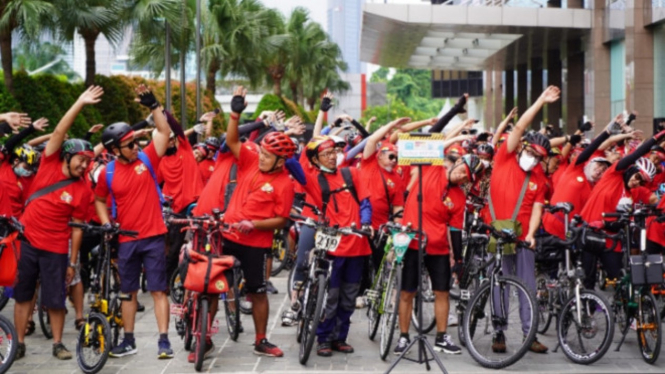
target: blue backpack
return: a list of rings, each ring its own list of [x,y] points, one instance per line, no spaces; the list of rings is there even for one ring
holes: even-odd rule
[[[111,214],[113,219],[117,219],[117,207],[114,195],[111,187],[114,175],[116,162],[115,160],[107,164],[106,169],[106,181],[108,189],[111,195]],[[159,196],[160,204],[163,205],[165,201],[160,187],[159,186],[155,172],[151,164],[148,156],[144,152],[139,151],[138,158],[145,164],[151,175],[154,181],[155,187]]]

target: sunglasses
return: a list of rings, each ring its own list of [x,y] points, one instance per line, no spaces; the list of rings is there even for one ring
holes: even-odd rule
[[[388,156],[388,159],[391,161],[396,161],[398,159],[397,155],[392,154]]]
[[[475,135],[479,132],[478,131],[477,129],[472,129],[468,130],[462,130],[461,134],[464,135]]]
[[[127,148],[131,150],[135,148],[136,145],[137,147],[137,142],[138,141],[134,140],[133,141],[123,146],[118,147],[121,148]]]

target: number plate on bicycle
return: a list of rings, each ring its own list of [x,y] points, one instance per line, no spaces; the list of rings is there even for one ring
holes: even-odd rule
[[[315,245],[317,248],[324,249],[329,252],[335,252],[340,243],[342,238],[342,234],[332,235],[320,230],[315,233]]]

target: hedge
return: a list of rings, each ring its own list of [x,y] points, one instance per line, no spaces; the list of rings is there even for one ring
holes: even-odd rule
[[[309,112],[305,110],[302,106],[298,105],[292,101],[283,96],[279,96],[274,94],[265,94],[262,98],[257,106],[254,117],[258,116],[264,110],[272,111],[281,110],[286,114],[287,119],[294,115],[300,116],[304,123],[312,123],[315,121],[318,110]]]

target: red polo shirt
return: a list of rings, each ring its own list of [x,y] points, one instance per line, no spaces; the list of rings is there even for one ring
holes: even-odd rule
[[[390,213],[389,201],[393,207],[400,206],[404,207],[404,186],[401,178],[394,170],[390,172],[379,166],[375,152],[370,158],[361,160],[361,175],[364,183],[366,183],[372,208],[372,226],[375,230],[388,221]]]
[[[204,186],[204,182],[197,164],[191,147],[186,139],[179,138],[179,144],[176,153],[173,155],[163,157],[157,170],[158,178],[164,182],[162,190],[165,196],[169,196],[173,198],[173,211],[179,212],[198,199]]]

